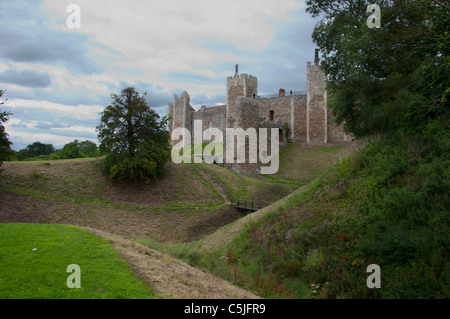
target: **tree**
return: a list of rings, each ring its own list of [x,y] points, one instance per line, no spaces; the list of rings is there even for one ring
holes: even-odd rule
[[[21,149],[17,154],[18,161],[19,160],[24,160],[28,158],[41,156],[42,155],[50,155],[50,154],[55,152],[55,147],[51,144],[44,144],[38,141],[28,145],[25,149]]]
[[[99,156],[99,153],[97,145],[93,142],[88,140],[86,140],[79,143],[79,148],[82,153],[89,157],[95,157]]]
[[[12,114],[11,112],[5,111],[2,112],[0,108],[0,166],[5,160],[9,160],[10,156],[14,154],[13,153],[10,147],[11,143],[8,138],[8,134],[6,133],[5,128],[2,123],[6,123]],[[4,95],[5,91],[0,89],[0,98]],[[0,99],[0,105],[4,105],[4,101]]]
[[[159,115],[148,106],[144,95],[140,95],[134,87],[125,87],[120,94],[111,94],[111,104],[107,106],[101,116],[101,124],[97,127],[100,144],[100,151],[106,155],[104,167],[112,179],[119,180],[127,179],[146,182],[158,178],[164,174],[164,165],[170,158],[169,135],[166,128],[166,118],[160,119]]]
[[[330,95],[329,104],[337,118],[338,123],[345,123],[345,129],[357,137],[361,137],[377,132],[384,132],[400,129],[413,129],[419,127],[429,119],[448,114],[449,76],[449,34],[448,1],[416,0],[377,1],[381,12],[381,28],[369,28],[366,24],[369,13],[365,13],[371,1],[355,0],[307,0],[307,10],[314,17],[323,17],[315,28],[312,37],[322,53],[322,64],[329,81],[328,87]]]
[[[74,142],[70,142],[64,145],[62,152],[62,155],[61,155],[63,159],[68,159],[79,158],[88,157],[81,151],[80,146],[80,142],[77,140],[72,141]]]

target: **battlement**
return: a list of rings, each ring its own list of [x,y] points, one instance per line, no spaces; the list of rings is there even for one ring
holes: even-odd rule
[[[281,88],[275,96],[258,96],[258,80],[256,76],[245,74],[240,74],[237,63],[234,75],[227,77],[226,98],[226,104],[209,108],[202,106],[200,110],[195,111],[190,104],[190,95],[185,91],[179,96],[174,94],[174,102],[169,105],[169,112],[172,116],[169,126],[169,132],[178,127],[182,127],[192,131],[194,120],[202,120],[202,128],[217,128],[223,131],[227,128],[243,127],[268,128],[278,127],[280,134],[280,142],[285,142],[282,138],[287,137],[292,141],[301,140],[310,143],[327,143],[329,138],[336,141],[348,141],[349,139],[345,134],[342,127],[334,123],[331,110],[327,108],[327,92],[326,88],[327,80],[326,76],[322,69],[319,58],[319,50],[316,50],[313,63],[308,61],[306,75],[307,91],[286,91]],[[259,166],[248,169],[245,165],[233,167],[241,172],[258,171]]]
[[[251,87],[256,89],[257,87],[257,77],[253,76],[254,75],[242,74],[240,75],[236,74],[236,75],[228,77],[227,80],[227,91],[230,87],[239,86],[244,86]]]

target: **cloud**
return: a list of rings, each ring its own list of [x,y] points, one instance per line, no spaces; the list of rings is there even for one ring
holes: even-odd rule
[[[99,67],[87,54],[89,51],[87,46],[89,39],[86,35],[66,32],[48,27],[52,23],[53,17],[41,9],[38,2],[26,1],[17,1],[5,0],[0,3],[0,12],[3,12],[0,21],[0,28],[2,31],[2,44],[0,48],[0,57],[8,61],[19,62],[55,64],[61,63],[75,72],[81,72],[87,74],[92,74],[100,71]]]
[[[17,109],[36,110],[40,112],[46,112],[53,115],[53,116],[58,115],[69,117],[73,119],[92,119],[100,117],[98,114],[104,110],[104,107],[100,105],[67,105],[41,100],[10,99],[8,102],[8,108],[12,109],[13,113]]]
[[[70,127],[70,125],[68,124],[63,123],[58,119],[59,120],[45,121],[39,121],[36,125],[35,123],[34,127],[41,130],[45,130],[60,129],[65,128],[63,129]]]
[[[7,70],[7,71],[0,73],[0,82],[15,84],[22,86],[34,88],[43,88],[47,87],[51,85],[51,81],[50,76],[46,73],[39,73],[34,71],[28,70],[21,71],[13,70]]]
[[[39,118],[34,116],[30,119],[23,115],[20,119],[13,116],[5,125],[5,129],[9,135],[9,139],[13,143],[12,148],[17,151],[36,141],[52,144],[57,148],[61,148],[65,144],[76,139],[81,140],[90,140],[98,144],[96,128],[96,122],[84,121],[74,121],[69,118],[51,119]]]
[[[7,84],[7,108],[13,111],[15,121],[10,121],[8,134],[15,144],[26,143],[35,136],[55,139],[53,145],[86,135],[95,140],[94,130],[100,120],[99,114],[110,101],[110,93],[119,93],[124,86],[135,86],[141,93],[148,91],[147,102],[160,116],[167,113],[167,104],[173,102],[173,95],[188,90],[192,106],[226,104],[226,77],[234,75],[234,64],[239,64],[239,73],[247,73],[258,77],[259,94],[277,93],[279,88],[296,91],[306,89],[306,61],[313,58],[314,46],[311,40],[311,33],[315,23],[303,10],[304,1],[290,0],[227,0],[154,0],[150,1],[138,0],[126,2],[119,0],[76,0],[81,9],[81,29],[69,29],[66,24],[68,6],[73,0],[0,0],[0,15],[1,43],[0,50],[0,85]]]
[[[86,134],[81,134],[85,136],[81,136],[75,132],[65,132],[65,134],[53,134],[50,132],[27,132],[22,130],[18,130],[13,127],[9,126],[7,129],[10,136],[14,136],[12,148],[17,151],[24,148],[28,145],[34,142],[39,141],[45,144],[53,144],[57,149],[62,147],[66,144],[76,139],[83,140],[89,140],[97,144],[98,144],[98,140],[95,138]]]
[[[170,91],[176,89],[179,83],[184,83],[189,91],[200,93],[196,84],[188,81],[176,80],[166,74],[185,74],[205,76],[210,78],[217,72],[211,71],[217,64],[226,63],[232,68],[237,61],[245,61],[253,53],[266,49],[272,40],[278,23],[284,23],[293,19],[291,14],[302,7],[302,2],[291,0],[254,0],[248,1],[234,0],[222,1],[214,0],[168,1],[164,0],[124,2],[117,0],[102,0],[94,1],[80,0],[76,2],[81,7],[81,28],[75,32],[84,34],[100,45],[112,52],[121,53],[115,57],[114,68],[127,70],[133,72],[135,81],[147,81],[160,84]],[[71,1],[65,0],[46,0],[43,7],[63,19],[68,18],[65,9]],[[215,43],[221,43],[219,47],[215,48]],[[215,91],[211,94],[217,94],[222,92]],[[60,23],[59,28],[65,28]]]

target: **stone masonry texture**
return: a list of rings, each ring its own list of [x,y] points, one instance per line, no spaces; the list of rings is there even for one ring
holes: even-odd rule
[[[258,93],[258,80],[255,76],[246,74],[238,75],[238,65],[234,75],[227,78],[226,82],[227,104],[208,108],[204,107],[196,111],[190,104],[190,97],[185,90],[180,98],[174,95],[174,102],[168,106],[170,117],[168,125],[169,132],[178,127],[185,127],[193,134],[193,121],[202,120],[202,129],[205,130],[211,127],[220,129],[226,138],[226,128],[245,128],[254,127],[257,132],[259,128],[279,128],[280,136],[280,146],[285,145],[287,141],[305,141],[309,143],[326,143],[334,141],[353,141],[352,137],[345,134],[342,125],[337,125],[331,111],[327,106],[326,77],[319,64],[316,50],[315,64],[307,63],[307,94],[295,95],[290,95],[280,88],[278,97],[270,98],[259,98]],[[222,164],[226,167],[242,174],[252,176],[259,173],[261,164],[259,162],[255,164],[247,163]],[[270,135],[267,142],[270,143]],[[179,141],[171,141],[176,144]]]

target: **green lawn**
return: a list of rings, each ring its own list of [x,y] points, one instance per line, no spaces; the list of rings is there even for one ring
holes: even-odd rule
[[[33,298],[42,299],[71,299],[134,298],[145,299],[158,297],[143,282],[132,274],[127,265],[106,241],[86,231],[71,226],[36,224],[0,224],[0,298],[29,299]],[[72,264],[80,266],[80,288],[68,288],[67,281],[72,272],[67,272],[67,267]]]

